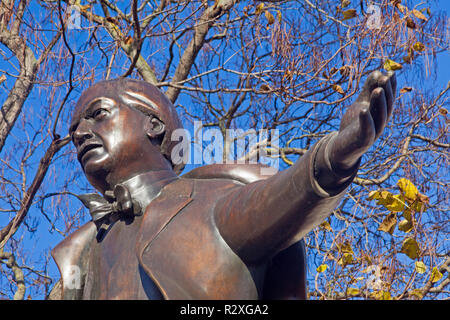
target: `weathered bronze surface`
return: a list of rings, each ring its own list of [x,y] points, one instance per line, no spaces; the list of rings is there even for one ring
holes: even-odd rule
[[[171,150],[178,141],[171,141],[171,133],[181,125],[173,106],[157,88],[142,81],[122,79],[99,82],[84,92],[76,105],[70,129],[79,160],[88,180],[102,195],[85,195],[80,198],[90,208],[93,219],[60,243],[52,253],[62,275],[62,299],[306,299],[306,259],[303,237],[331,214],[355,176],[362,155],[380,135],[392,111],[396,88],[395,75],[374,72],[368,78],[359,97],[344,115],[339,131],[324,137],[291,167],[270,177],[260,175],[260,165],[210,165],[196,169],[180,177],[181,165],[173,166],[170,159]]]

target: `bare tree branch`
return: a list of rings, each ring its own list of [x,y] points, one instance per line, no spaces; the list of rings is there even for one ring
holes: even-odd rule
[[[203,13],[194,29],[194,33],[191,40],[182,55],[179,63],[172,78],[171,82],[175,84],[186,79],[194,63],[196,57],[205,42],[206,35],[217,18],[218,18],[229,10],[233,6],[234,2],[233,0],[220,0],[215,2],[213,6],[208,7]],[[179,88],[172,86],[167,89],[166,94],[169,99],[173,102],[175,102],[180,92]]]
[[[24,279],[24,275],[22,269],[17,265],[16,260],[13,254],[8,252],[3,252],[0,248],[0,262],[4,262],[1,260],[8,260],[5,263],[8,268],[10,268],[13,273],[15,282],[17,286],[17,288],[13,298],[15,300],[23,300],[24,298],[26,289]]]

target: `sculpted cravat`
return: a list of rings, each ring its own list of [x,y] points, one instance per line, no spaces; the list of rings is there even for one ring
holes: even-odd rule
[[[119,217],[130,218],[137,215],[142,215],[140,204],[133,200],[129,191],[123,184],[119,184],[115,186],[113,191],[109,190],[105,192],[105,198],[96,193],[92,193],[79,195],[76,195],[79,200],[89,209],[93,221],[96,222],[102,220],[106,220],[108,221],[115,217]]]

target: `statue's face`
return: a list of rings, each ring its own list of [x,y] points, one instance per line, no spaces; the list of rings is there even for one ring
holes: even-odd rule
[[[78,103],[74,112],[71,125],[69,130],[74,144],[77,150],[78,159],[90,183],[99,190],[103,188],[109,177],[114,176],[117,180],[124,179],[131,175],[146,171],[142,164],[149,160],[146,154],[150,152],[160,152],[152,144],[146,134],[146,123],[148,117],[139,111],[124,104],[116,98],[116,93],[108,94],[107,90],[100,90],[96,89],[87,89]]]

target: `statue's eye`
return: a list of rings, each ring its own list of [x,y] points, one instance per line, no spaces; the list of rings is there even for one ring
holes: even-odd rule
[[[107,110],[102,108],[99,108],[93,111],[95,112],[92,113],[92,117],[97,120],[100,119],[101,119],[107,114]]]

